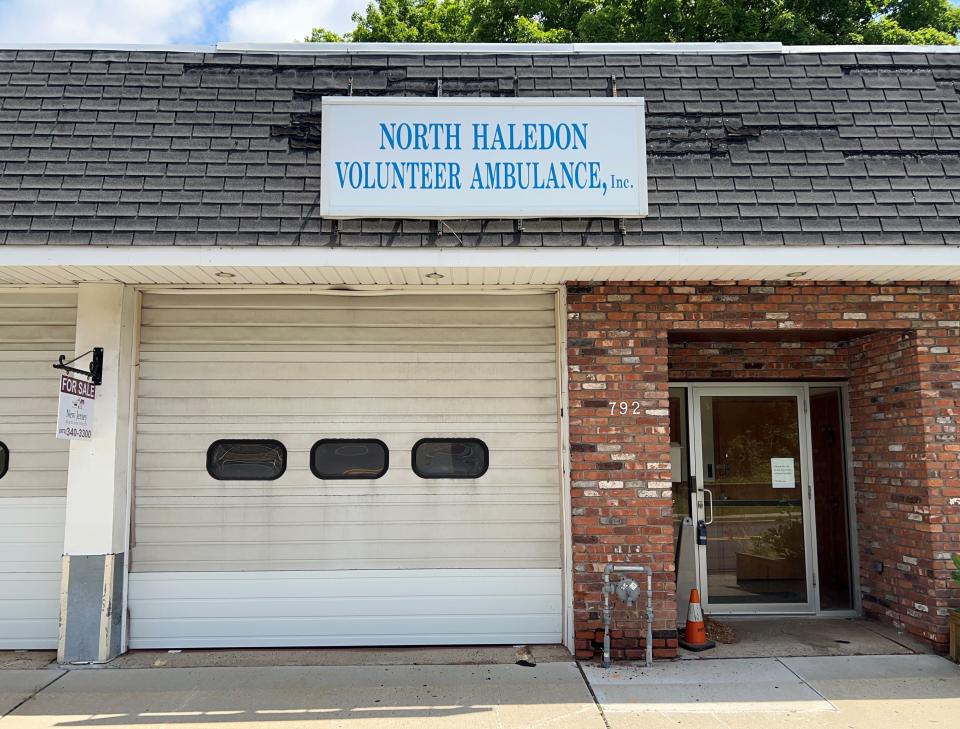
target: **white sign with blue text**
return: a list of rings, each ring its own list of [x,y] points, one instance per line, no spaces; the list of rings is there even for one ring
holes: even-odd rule
[[[643,100],[639,98],[386,98],[324,97],[322,102],[321,215],[341,219],[369,217],[416,218],[642,217],[648,214]]]

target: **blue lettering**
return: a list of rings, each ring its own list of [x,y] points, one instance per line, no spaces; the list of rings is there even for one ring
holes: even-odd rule
[[[449,150],[453,149],[457,150],[461,150],[460,131],[460,123],[451,124],[446,124],[447,130],[447,144],[446,149]]]
[[[590,171],[590,188],[595,189],[600,188],[602,184],[600,180],[600,163],[595,161],[589,163]]]
[[[514,165],[506,165],[503,170],[503,184],[499,189],[511,190],[515,188],[517,183]]]
[[[405,181],[404,167],[400,164],[392,161],[391,166],[393,178],[391,189],[404,188],[404,179]]]
[[[596,161],[580,161],[572,160],[546,163],[533,161],[478,162],[473,167],[471,178],[470,189],[479,190],[492,190],[535,189],[539,190],[592,189],[602,189],[604,184],[600,179],[601,165]],[[433,173],[440,180],[442,174],[439,170]],[[455,174],[448,170],[447,174]]]
[[[473,149],[488,149],[487,136],[487,124],[474,123],[472,124],[473,132]]]
[[[587,149],[587,131],[588,123],[586,122],[580,124],[573,124],[573,131],[575,139],[574,145],[574,149]],[[578,141],[581,146],[576,146]]]
[[[541,144],[541,148],[546,150],[554,148],[556,134],[552,125],[542,123],[539,125],[539,129]]]
[[[588,122],[534,123],[472,123],[473,150],[516,150],[521,151],[558,149],[563,150],[579,150],[588,148],[587,138]]]
[[[505,147],[503,135],[503,131],[499,124],[495,126],[492,145],[492,149],[498,149],[503,150]]]
[[[387,124],[382,122],[378,125],[380,126],[381,134],[380,150],[385,150],[387,146],[392,150],[395,146],[395,133],[396,123],[391,123],[388,128]]]
[[[417,161],[400,162],[388,161],[336,161],[335,165],[340,188],[372,190],[423,189],[460,189],[462,184],[461,177],[461,164],[457,162],[439,162]]]
[[[339,185],[341,189],[343,188],[345,181],[347,166],[347,162],[335,162],[339,181]]]
[[[350,167],[349,176],[350,184],[353,189],[357,189],[362,185],[363,179],[363,171],[361,165],[357,162],[351,162]]]
[[[380,150],[442,150],[456,150],[461,148],[459,123],[436,123],[380,122]]]
[[[415,123],[414,125],[415,149],[420,150],[428,148],[426,139],[427,129],[426,125],[422,123]]]
[[[556,166],[551,164],[549,168],[547,179],[543,187],[547,189],[558,189],[558,184]]]

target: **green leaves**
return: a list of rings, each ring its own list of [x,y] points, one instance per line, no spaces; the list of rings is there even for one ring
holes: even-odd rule
[[[310,35],[303,39],[307,42],[317,43],[322,42],[344,42],[344,37],[334,32],[322,27],[312,28]]]
[[[472,17],[466,0],[377,0],[368,3],[366,11],[353,13],[352,19],[356,26],[353,31],[341,37],[323,28],[316,28],[305,40],[309,42],[351,41],[356,42],[471,42],[469,24]]]
[[[669,42],[776,41],[793,45],[828,44],[957,44],[960,31],[960,8],[947,0],[374,0],[367,5],[366,12],[353,14],[354,30],[342,37],[323,28],[315,28],[306,39],[313,42],[348,41],[379,42],[504,42],[527,43],[597,42]]]

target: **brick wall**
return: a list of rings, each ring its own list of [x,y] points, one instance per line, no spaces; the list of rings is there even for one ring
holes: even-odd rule
[[[936,529],[929,521],[930,494],[925,461],[924,413],[915,332],[908,330],[903,332],[881,333],[856,341],[851,360],[851,430],[853,437],[856,512],[858,516],[862,599],[865,613],[887,618],[898,625],[909,626],[911,633],[924,634],[928,627],[920,614],[929,612],[927,575],[932,567],[931,528]]]
[[[572,286],[568,293],[569,323],[570,406],[574,573],[574,604],[577,655],[592,655],[596,642],[594,630],[599,627],[601,572],[606,561],[637,562],[651,568],[657,577],[655,609],[662,653],[673,656],[676,649],[671,510],[670,455],[668,417],[667,341],[665,331],[638,327],[630,295]],[[632,656],[639,649],[641,630],[638,620],[619,620],[615,646],[618,655]],[[639,415],[610,415],[609,401],[638,402]]]
[[[849,343],[845,341],[698,341],[670,341],[668,369],[670,382],[761,380],[799,380],[806,379],[839,380],[848,377],[849,363]]]
[[[611,282],[600,285],[574,284],[569,287],[568,304],[575,607],[578,655],[587,656],[596,650],[601,572],[609,561],[638,561],[657,572],[656,628],[658,655],[672,655],[675,645],[667,389],[670,381],[843,379],[850,384],[861,593],[865,612],[944,648],[948,608],[960,605],[960,592],[949,583],[949,553],[960,550],[960,447],[956,431],[960,408],[960,288],[946,284],[664,284]],[[642,645],[639,620],[619,620],[615,650],[628,657]],[[630,402],[631,415],[610,414],[610,401]]]

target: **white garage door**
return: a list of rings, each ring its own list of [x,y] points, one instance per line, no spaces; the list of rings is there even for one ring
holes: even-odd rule
[[[55,439],[59,373],[51,367],[59,355],[73,353],[76,316],[76,295],[71,293],[40,294],[13,292],[0,294],[0,440],[6,448],[0,449],[0,471],[7,469],[0,479],[0,649],[28,649],[55,648],[58,640],[59,588],[63,544],[68,448],[68,442]]]
[[[551,294],[429,295],[409,294],[234,294],[168,293],[143,296],[134,525],[130,583],[130,647],[441,644],[558,642],[562,637],[561,493],[555,296]],[[276,480],[214,480],[205,469],[209,446],[220,439],[274,439],[287,449],[286,471]],[[489,449],[489,469],[479,478],[422,479],[411,469],[411,448],[422,438],[479,438]],[[312,448],[318,439],[380,439],[389,450],[389,468],[381,478],[320,479],[310,470]]]

